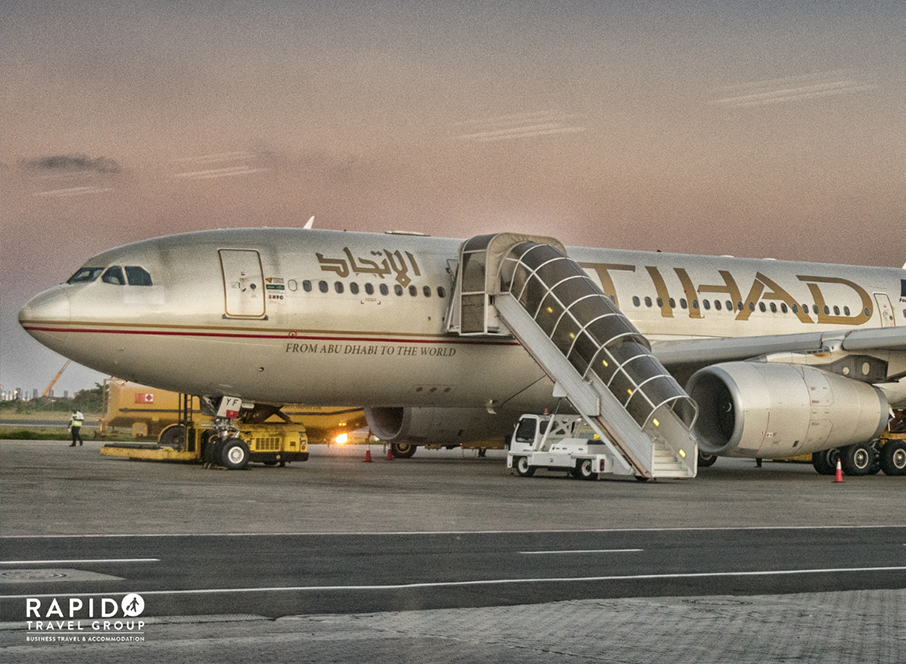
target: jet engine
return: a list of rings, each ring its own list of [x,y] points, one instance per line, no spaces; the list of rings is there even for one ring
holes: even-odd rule
[[[404,457],[414,454],[416,446],[430,445],[453,446],[469,443],[473,444],[488,441],[497,442],[511,432],[518,415],[511,416],[489,414],[486,409],[458,408],[376,407],[365,408],[365,415],[372,433],[382,440],[391,443],[394,455]]]
[[[697,436],[700,450],[710,454],[756,458],[772,458],[797,455],[873,440],[886,427],[888,416],[888,401],[881,391],[869,384],[801,365],[748,362],[731,362],[710,366],[696,372],[689,381],[685,390],[699,406],[699,415],[693,430]]]

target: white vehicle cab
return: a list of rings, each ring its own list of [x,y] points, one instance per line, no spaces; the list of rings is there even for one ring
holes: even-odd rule
[[[584,421],[582,417],[573,415],[524,414],[520,419],[511,438],[506,467],[515,469],[517,476],[531,477],[538,468],[567,472],[571,477],[583,479],[598,479],[599,473],[609,473],[613,471],[613,457],[606,444]]]

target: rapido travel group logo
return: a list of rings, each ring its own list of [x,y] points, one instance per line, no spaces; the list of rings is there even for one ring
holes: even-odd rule
[[[145,601],[139,594],[129,593],[120,599],[109,597],[26,598],[27,641],[32,642],[128,642],[145,641],[144,620],[138,619],[145,610]]]

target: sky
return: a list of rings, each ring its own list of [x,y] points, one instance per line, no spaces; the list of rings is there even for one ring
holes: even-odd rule
[[[363,231],[410,230],[456,238],[506,230],[553,235],[566,244],[890,266],[906,263],[906,9],[902,2],[779,2],[770,0],[538,2],[420,1],[180,2],[2,0],[0,7],[0,387],[43,390],[66,360],[32,340],[16,323],[17,310],[34,295],[65,280],[92,255],[127,242],[178,232],[224,227],[301,226],[314,214],[317,227]],[[56,393],[91,387],[102,376],[74,365],[59,380]]]

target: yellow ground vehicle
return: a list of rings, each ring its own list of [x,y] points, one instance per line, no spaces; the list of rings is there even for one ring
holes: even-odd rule
[[[170,445],[165,432],[178,424],[180,417],[180,394],[114,378],[104,380],[104,404],[99,433],[103,435],[118,429],[128,429],[134,437],[156,440],[165,445]],[[352,431],[366,425],[364,410],[360,408],[312,407],[292,404],[280,409],[263,407],[257,408],[254,417],[256,424],[265,421],[303,424],[311,443],[331,443],[339,434]],[[194,399],[192,403],[193,418],[201,426],[211,423],[212,418],[202,414],[198,400]]]
[[[114,443],[102,446],[101,455],[139,459],[169,461],[202,462],[209,466],[221,466],[231,469],[243,469],[251,462],[259,462],[268,465],[282,465],[294,461],[305,461],[309,458],[307,434],[304,425],[295,423],[285,416],[283,422],[273,423],[254,423],[238,422],[227,430],[214,428],[212,418],[205,418],[199,422],[194,419],[193,397],[181,395],[179,399],[178,421],[162,430],[158,443]]]

